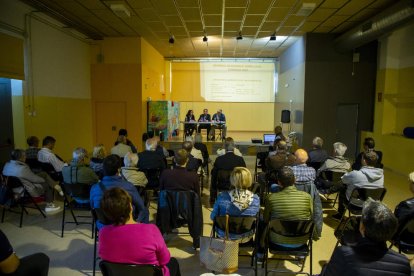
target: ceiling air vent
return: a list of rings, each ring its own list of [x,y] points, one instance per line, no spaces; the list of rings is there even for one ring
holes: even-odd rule
[[[128,8],[122,3],[112,3],[110,4],[109,5],[110,9],[114,12],[115,15],[122,18],[129,17],[130,17],[130,12]]]
[[[303,3],[301,8],[297,11],[296,15],[299,16],[308,16],[312,13],[316,6],[316,3]]]

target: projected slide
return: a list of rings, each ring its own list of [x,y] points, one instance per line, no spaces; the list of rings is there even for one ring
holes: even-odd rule
[[[235,62],[231,63],[227,62],[201,62],[200,67],[200,76],[201,96],[207,101],[240,102],[274,102],[274,89],[275,85],[274,78],[274,74],[275,68],[274,63],[269,63]]]

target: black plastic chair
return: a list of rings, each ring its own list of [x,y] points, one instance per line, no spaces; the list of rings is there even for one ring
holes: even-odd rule
[[[138,169],[144,173],[148,181],[148,183],[141,193],[141,195],[143,198],[146,207],[149,208],[151,200],[155,200],[157,198],[153,195],[156,194],[159,190],[159,181],[162,170],[159,168],[149,168],[145,169],[143,168]]]
[[[40,162],[39,160],[39,163],[41,167],[41,169],[49,175],[52,179],[56,181],[61,182],[63,181],[63,177],[61,172],[59,172],[55,171],[54,167],[50,163]]]
[[[75,223],[76,225],[85,224],[90,224],[92,228],[91,229],[91,238],[95,237],[94,236],[94,223],[92,215],[75,215],[75,211],[91,211],[90,200],[90,193],[91,185],[79,183],[62,183],[61,186],[64,193],[64,204],[62,217],[61,236],[62,238],[64,235],[64,228],[66,223]],[[66,221],[66,210],[70,210],[73,220],[74,221]],[[87,218],[91,220],[89,222],[83,221],[78,221],[78,218]],[[72,198],[74,200],[69,200]]]
[[[312,220],[291,220],[271,219],[267,227],[265,237],[265,252],[264,257],[265,275],[268,275],[268,272],[288,273],[312,275],[312,243],[313,229],[314,225]],[[286,260],[290,256],[294,256],[302,260],[302,264],[300,270],[296,272],[284,269],[269,269],[268,266],[269,260]],[[287,247],[273,243],[270,237],[271,233],[274,233],[286,237],[293,238],[306,237],[308,242],[297,248]],[[303,272],[304,267],[307,256],[310,256],[310,273]],[[269,256],[269,252],[275,255],[271,259]]]
[[[338,193],[340,189],[343,184],[341,179],[342,177],[345,173],[344,172],[324,171],[320,174],[318,182],[319,181],[321,181],[326,183],[325,185],[329,186],[329,189],[322,190],[318,188],[319,192],[325,195],[327,200],[330,202],[333,201],[332,203],[332,207],[334,208],[338,199],[339,193]],[[335,198],[333,199],[329,198],[331,197],[329,196],[335,194],[336,194]]]
[[[99,257],[97,257],[97,244],[99,240],[99,230],[96,224],[99,220],[102,224],[107,225],[111,224],[110,223],[105,216],[101,208],[92,208],[91,211],[92,216],[94,224],[94,246],[93,265],[93,276],[95,276],[96,270],[96,263]]]
[[[263,173],[266,170],[265,161],[268,156],[269,152],[267,151],[263,152],[257,152],[256,157],[254,175],[254,181],[258,181],[258,172],[259,168]]]
[[[390,248],[395,245],[397,248],[398,246],[399,253],[414,254],[414,218],[409,219],[405,224],[400,226],[398,231],[394,236],[391,242]]]
[[[345,212],[348,211],[348,216],[347,218],[343,215],[338,226],[334,232],[337,239],[337,242],[335,247],[342,243],[344,234],[343,230],[348,229],[348,225],[353,217],[360,217],[362,213],[363,203],[369,198],[375,200],[382,201],[386,193],[386,189],[384,188],[369,189],[365,188],[355,188],[352,192],[347,206]]]
[[[6,182],[7,188],[9,189],[9,193],[11,205],[16,204],[20,206],[20,222],[19,227],[21,228],[23,223],[23,219],[24,213],[28,214],[26,208],[30,208],[38,210],[43,217],[46,218],[45,214],[38,204],[34,197],[32,197],[26,189],[21,182],[19,178],[11,176],[3,176],[3,178]],[[3,206],[2,218],[1,222],[3,223],[4,221],[6,209],[12,212],[12,210],[7,208]],[[14,193],[12,189],[17,188],[21,189],[21,193]]]
[[[152,276],[150,275],[157,276],[162,276],[163,274],[161,267],[155,265],[133,264],[128,264],[114,263],[106,261],[101,261],[99,265],[102,272],[103,276],[135,276],[139,275]]]
[[[310,167],[314,168],[316,172],[319,168],[320,168],[323,163],[324,162],[307,162],[307,166]]]

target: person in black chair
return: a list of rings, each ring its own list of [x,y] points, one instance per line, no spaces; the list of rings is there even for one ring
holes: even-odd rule
[[[198,177],[196,171],[187,169],[187,164],[189,160],[189,156],[188,152],[184,149],[180,149],[175,152],[174,159],[176,166],[171,170],[168,169],[163,171],[160,178],[160,190],[185,191],[194,191],[198,195],[200,195],[200,187]]]
[[[20,258],[16,254],[13,249],[8,239],[4,233],[0,229],[0,275],[27,276],[47,276],[49,269],[49,258],[46,254],[42,253],[37,253]]]
[[[126,145],[127,145],[132,149],[130,150],[134,153],[137,153],[137,149],[133,143],[126,137],[128,137],[128,133],[126,129],[120,129],[118,135],[119,136],[125,136],[126,140]],[[115,147],[119,142],[118,139],[114,144]]]
[[[197,157],[192,154],[194,149],[193,150],[193,145],[191,141],[185,141],[184,143],[183,141],[182,147],[188,154],[187,170],[197,172],[203,161],[201,152],[198,150],[196,150],[198,155]]]
[[[211,140],[210,139],[211,123],[210,125],[211,120],[211,116],[212,115],[208,114],[208,109],[204,109],[203,112],[204,113],[200,115],[198,121],[201,124],[199,124],[197,132],[200,133],[201,133],[201,129],[206,129],[207,131],[207,141]]]
[[[108,225],[102,228],[99,233],[99,256],[105,261],[116,263],[131,264],[146,264],[161,266],[164,275],[181,275],[178,261],[174,258],[170,257],[170,253],[160,232],[156,225],[139,223],[134,220],[131,197],[129,193],[119,187],[115,187],[104,192],[102,199],[101,207],[105,216],[112,225]]]
[[[146,150],[138,154],[138,168],[146,174],[148,181],[147,188],[155,188],[159,186],[159,181],[158,176],[149,175],[150,172],[158,171],[158,173],[162,172],[166,167],[166,163],[163,158],[160,154],[156,152],[157,142],[154,138],[149,138],[145,144]]]
[[[42,148],[38,153],[37,157],[39,162],[49,164],[54,167],[53,168],[56,173],[61,174],[62,168],[67,164],[53,152],[53,150],[55,146],[56,141],[55,137],[47,136],[43,139],[42,144]]]
[[[369,137],[368,137],[364,139],[364,141],[363,145],[364,151],[360,153],[359,153],[355,160],[354,164],[352,165],[352,169],[355,170],[360,170],[363,165],[362,162],[364,152],[371,151],[375,152],[377,155],[377,162],[375,165],[375,167],[379,168],[383,168],[382,159],[382,152],[374,149],[375,147],[375,141],[373,138]]]
[[[25,154],[25,150],[19,149],[14,149],[11,154],[11,161],[6,163],[3,169],[3,175],[8,176],[17,177],[20,181],[29,194],[33,197],[38,197],[44,194],[46,203],[45,212],[55,212],[60,210],[60,207],[55,205],[53,202],[54,199],[53,194],[53,190],[56,189],[62,197],[63,193],[60,186],[55,183],[46,172],[39,172],[37,175],[32,172],[29,167],[25,162],[26,157]]]
[[[309,159],[307,160],[308,166],[310,166],[317,170],[319,169],[320,165],[324,163],[328,157],[327,151],[322,148],[323,144],[323,139],[319,137],[315,137],[312,142],[312,149],[308,151],[308,153]]]
[[[99,178],[91,168],[87,166],[86,161],[87,157],[88,157],[86,149],[79,147],[73,151],[73,159],[68,166],[63,167],[62,172],[64,182],[70,184],[74,183],[78,183],[90,185],[95,183],[99,181]]]
[[[376,275],[387,276],[410,275],[411,269],[407,257],[387,248],[386,241],[390,240],[396,231],[398,222],[392,211],[379,201],[368,199],[363,206],[361,221],[359,226],[359,230],[363,238],[355,246],[340,246],[335,249],[329,262],[321,273],[324,276],[378,276]]]
[[[202,166],[206,168],[206,173],[208,173],[207,167],[208,168],[209,157],[209,153],[206,145],[202,143],[202,137],[200,133],[198,133],[195,135],[194,144],[194,148],[201,151],[203,159],[203,163]]]
[[[192,136],[194,131],[196,128],[195,119],[193,110],[188,110],[188,111],[185,117],[185,121],[184,128],[185,136]],[[193,123],[194,121],[194,125]]]
[[[401,228],[405,226],[406,223],[414,218],[414,197],[412,197],[399,203],[395,209],[394,213],[398,220],[399,227],[399,231],[397,232],[400,232]],[[414,172],[409,173],[409,186],[410,190],[414,195]],[[414,237],[410,236],[405,236],[400,238],[406,241],[410,241],[411,244],[414,244]]]
[[[227,154],[217,157],[214,163],[211,173],[210,197],[210,203],[214,203],[215,199],[216,199],[217,195],[218,174],[220,170],[231,171],[236,167],[246,167],[246,164],[243,158],[234,154],[234,150],[235,146],[234,141],[231,137],[227,137],[224,143],[224,147]]]
[[[40,150],[39,145],[39,141],[38,137],[35,136],[31,136],[27,138],[27,143],[29,147],[26,150],[26,159],[36,159],[37,161],[37,155]]]

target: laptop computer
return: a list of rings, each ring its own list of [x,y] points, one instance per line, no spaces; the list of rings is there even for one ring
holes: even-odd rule
[[[268,144],[272,145],[276,137],[276,134],[263,134],[263,144]]]

